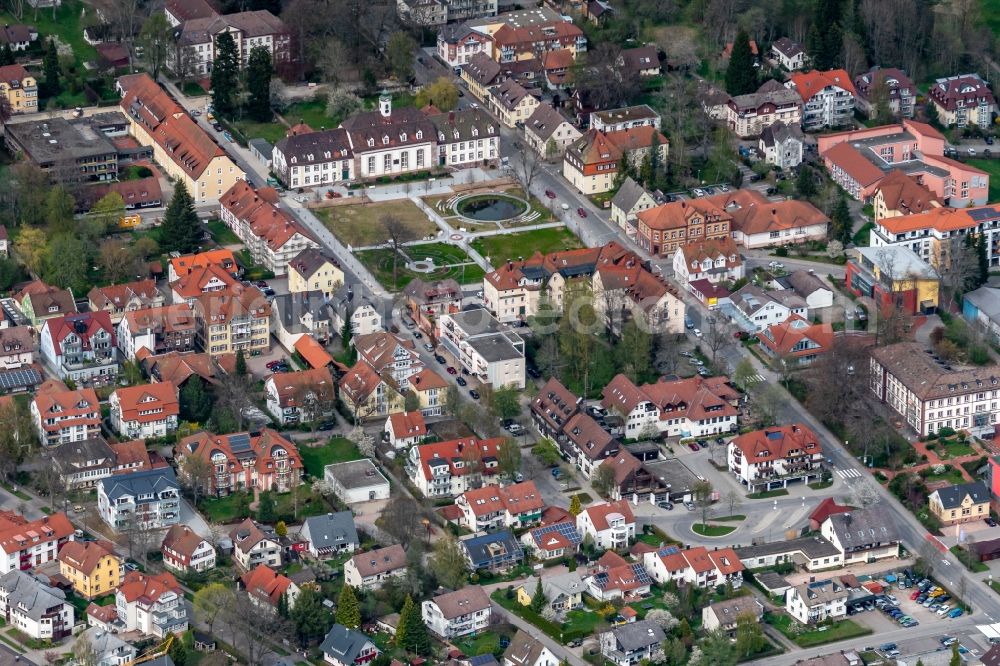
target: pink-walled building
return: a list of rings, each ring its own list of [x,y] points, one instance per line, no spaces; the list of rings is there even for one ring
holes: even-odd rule
[[[987,201],[990,176],[986,172],[944,156],[945,138],[939,131],[924,123],[904,119],[900,125],[890,125],[817,136],[818,150],[834,180],[857,200],[869,201],[882,179],[893,170],[899,170],[914,178],[952,207],[961,208],[971,205],[984,205]]]

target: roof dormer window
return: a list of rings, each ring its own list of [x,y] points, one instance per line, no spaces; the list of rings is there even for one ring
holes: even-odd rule
[[[421,140],[422,138],[422,130],[418,130],[415,135],[415,137],[417,140]]]
[[[382,140],[384,145],[388,145],[390,141],[389,137],[388,135],[384,135]]]
[[[406,142],[407,140],[407,135],[404,131],[400,134],[400,138],[401,142]]]
[[[368,147],[374,147],[375,143],[374,138],[368,138],[367,143],[368,143]]]

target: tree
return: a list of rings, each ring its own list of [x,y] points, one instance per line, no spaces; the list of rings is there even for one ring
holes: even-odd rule
[[[819,0],[814,11],[812,26],[808,34],[807,45],[815,68],[822,71],[833,69],[840,64],[843,45],[843,32],[840,20],[843,6],[843,0]]]
[[[491,413],[496,417],[502,420],[509,420],[514,418],[521,412],[520,397],[520,392],[512,387],[494,389],[491,394],[488,406]]]
[[[455,537],[448,534],[435,543],[433,555],[430,560],[430,569],[441,585],[454,591],[465,585],[468,573],[468,569],[465,558],[460,545]]]
[[[453,110],[457,105],[459,97],[458,90],[448,77],[443,76],[432,82],[422,87],[418,92],[415,99],[415,105],[418,109],[428,105],[436,107],[440,111],[445,112]]]
[[[796,188],[800,198],[809,199],[817,195],[817,187],[815,177],[811,168],[802,163],[796,182]]]
[[[175,187],[174,193],[165,213],[161,230],[161,248],[164,252],[177,251],[183,254],[195,251],[200,247],[203,232],[195,209],[193,200],[184,183],[179,181]]]
[[[579,515],[582,511],[582,503],[579,495],[573,495],[570,501],[568,512],[574,517]]]
[[[725,500],[728,506],[729,516],[736,515],[736,509],[740,507],[742,503],[741,494],[734,490],[729,490],[725,496]]]
[[[532,150],[522,150],[511,156],[510,165],[514,178],[518,181],[526,194],[530,192],[530,188],[538,174],[541,170],[543,165],[542,160],[536,151]],[[505,257],[498,260],[512,259],[514,257]]]
[[[386,214],[381,217],[380,222],[385,233],[388,239],[389,244],[392,249],[392,265],[393,285],[397,284],[398,268],[398,262],[400,258],[400,248],[402,244],[407,238],[409,230],[405,223],[398,217],[392,214]]]
[[[107,229],[118,225],[121,218],[125,215],[126,209],[122,195],[117,192],[110,192],[96,202],[89,212],[90,217],[99,222],[98,226]]]
[[[520,470],[521,464],[521,449],[512,439],[506,439],[498,446],[497,453],[498,464],[500,472],[509,478],[513,478]]]
[[[335,87],[328,93],[327,100],[326,112],[329,117],[338,121],[356,113],[363,108],[363,100],[345,87]]]
[[[652,353],[652,335],[634,319],[626,323],[622,329],[620,352],[623,362],[623,373],[636,383],[640,383],[642,378],[649,372]]]
[[[840,241],[846,245],[851,241],[853,234],[853,223],[847,201],[845,196],[841,195],[838,200],[831,214],[831,230],[830,237]]]
[[[413,540],[418,536],[421,526],[421,512],[420,507],[409,495],[398,493],[393,495],[383,512],[379,520],[379,527],[399,542],[404,548],[408,548]]]
[[[134,278],[138,273],[141,263],[129,245],[121,241],[108,241],[101,245],[97,259],[98,266],[102,269],[105,279],[114,284],[124,282]]]
[[[732,334],[733,330],[731,326],[720,317],[712,314],[708,319],[706,327],[703,333],[703,339],[710,351],[710,361],[713,367],[715,366],[719,352],[733,343],[733,338]]]
[[[170,645],[167,653],[174,665],[175,666],[186,666],[188,658],[188,648],[183,638],[172,641]]]
[[[62,89],[60,81],[60,67],[57,49],[54,40],[50,38],[47,43],[43,57],[43,97],[54,97],[59,95]]]
[[[613,468],[609,465],[601,464],[594,471],[591,479],[591,483],[595,491],[599,493],[602,497],[609,497],[614,486],[615,482],[615,476]]]
[[[760,652],[768,644],[764,636],[760,624],[752,613],[745,613],[740,615],[736,619],[736,650],[741,658],[748,658]]]
[[[396,32],[391,35],[385,48],[385,57],[390,70],[395,78],[400,81],[408,81],[413,75],[413,67],[414,53],[418,47],[414,39],[408,34],[404,32]]]
[[[753,57],[748,34],[741,29],[735,38],[725,77],[725,86],[728,93],[733,96],[749,94],[755,91],[757,87],[756,70],[754,66]]]
[[[243,349],[238,349],[235,361],[235,372],[237,376],[244,377],[248,376],[248,370],[245,355]]]
[[[180,415],[182,419],[194,423],[203,424],[210,418],[213,406],[212,396],[205,389],[204,382],[198,375],[190,377],[180,392],[179,399]]]
[[[56,185],[47,190],[45,210],[45,217],[49,232],[54,233],[74,230],[74,215],[76,203],[71,194],[61,185]]]
[[[196,617],[209,626],[209,633],[212,633],[215,622],[224,611],[235,602],[236,594],[230,587],[222,583],[215,582],[207,585],[195,592],[193,599],[193,605]]]
[[[548,438],[542,438],[532,447],[531,451],[545,466],[550,467],[557,465],[561,459],[558,447],[552,439]]]
[[[701,511],[701,521],[703,525],[707,523],[707,515],[712,503],[713,488],[710,482],[706,480],[698,480],[692,487],[692,494],[696,505]]]
[[[76,293],[86,293],[88,283],[88,269],[90,264],[91,250],[82,240],[69,232],[56,235],[49,244],[44,275],[46,281],[59,287],[71,289]]]
[[[238,109],[239,77],[240,65],[236,45],[231,33],[223,32],[216,38],[215,47],[215,55],[211,72],[212,102],[214,113],[224,118],[233,119]]]
[[[156,79],[161,69],[165,66],[167,58],[173,46],[172,29],[163,12],[153,12],[143,25],[139,35],[139,42],[143,50],[143,57],[151,71],[152,78]]]
[[[13,52],[10,47],[9,43],[5,43],[1,49],[0,47],[0,66],[6,66],[16,64],[16,59]]]
[[[396,641],[397,645],[408,652],[426,656],[431,650],[430,636],[422,618],[420,609],[415,605],[411,596],[407,596],[401,609],[397,626]]]
[[[248,60],[246,76],[246,86],[248,94],[247,107],[247,113],[251,119],[260,122],[269,122],[273,116],[270,104],[271,98],[270,86],[273,71],[270,53],[266,47],[258,46],[251,49]]]
[[[536,613],[540,614],[546,605],[546,600],[543,589],[541,576],[538,576],[536,580],[536,585],[530,603],[530,609]]]
[[[949,662],[949,666],[962,666],[963,661],[961,655],[959,651],[959,643],[952,643],[951,656]]]
[[[404,397],[404,410],[407,412],[412,412],[417,411],[420,407],[420,399],[416,392],[412,391],[408,391]]]
[[[212,489],[212,479],[214,475],[214,465],[210,460],[199,455],[185,455],[180,467],[180,477],[182,482],[192,493],[194,504],[198,505],[200,497],[210,493]]]
[[[235,638],[234,644],[242,653],[248,666],[261,666],[265,656],[270,650],[271,639],[288,631],[287,622],[283,617],[276,613],[261,612],[246,592],[237,592],[233,601],[225,609],[224,616]]]
[[[321,594],[311,587],[303,587],[289,613],[289,617],[295,632],[301,643],[307,644],[324,635],[329,627],[329,612],[324,608]],[[343,590],[352,590],[350,586],[345,585]],[[354,604],[357,610],[357,599]]]
[[[727,634],[719,630],[707,633],[700,644],[702,657],[699,663],[714,666],[735,666],[738,662],[738,652],[737,645],[731,642]]]
[[[357,629],[361,623],[361,612],[360,607],[352,586],[348,585],[344,585],[338,598],[335,619],[336,622],[352,629]]]
[[[280,537],[285,537],[288,533],[288,529],[285,521],[281,520],[276,523],[275,528],[275,533]]]
[[[749,392],[756,383],[759,383],[760,377],[750,358],[743,357],[738,363],[735,369],[734,376],[734,381],[744,392]]]
[[[273,523],[276,519],[277,504],[270,490],[259,493],[257,515],[257,520],[262,523],[269,524]]]

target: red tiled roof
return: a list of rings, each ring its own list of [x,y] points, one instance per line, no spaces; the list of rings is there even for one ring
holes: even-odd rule
[[[293,584],[290,578],[276,572],[265,565],[261,564],[251,571],[243,574],[241,578],[248,594],[254,595],[265,598],[272,605],[277,606],[281,598]]]
[[[248,435],[248,433],[235,433],[224,435],[216,435],[206,432],[200,432],[183,439],[175,446],[175,456],[179,461],[188,455],[196,456],[209,461],[215,453],[224,455],[228,463],[235,465],[235,469],[241,469],[245,466],[254,465],[259,474],[264,474],[273,465],[275,453],[279,453],[286,458],[289,466],[294,471],[303,469],[302,459],[295,444],[271,428],[264,428],[258,433],[249,433],[249,448],[244,447],[237,453],[233,453],[231,438]]]
[[[79,337],[81,348],[85,351],[92,351],[92,339],[100,330],[110,335],[110,345],[113,349],[117,346],[115,329],[111,322],[109,313],[105,311],[92,312],[75,314],[69,314],[44,321],[43,332],[47,329],[51,337],[55,353],[61,355],[61,342],[71,335]]]
[[[419,410],[410,412],[394,413],[389,416],[393,433],[396,438],[423,437],[427,434],[427,427],[423,415]]]
[[[63,545],[58,554],[58,560],[87,576],[91,575],[104,557],[108,556],[117,557],[114,552],[114,545],[107,541],[101,540],[92,542],[70,541]]]
[[[805,424],[792,424],[753,431],[736,437],[730,443],[742,452],[750,463],[761,463],[789,457],[800,454],[812,455],[822,453],[822,445],[815,433]]]
[[[99,427],[101,418],[98,398],[93,388],[87,388],[70,390],[60,380],[47,380],[38,387],[35,396],[35,406],[41,416],[43,430],[51,433],[58,432],[64,428],[86,425],[94,428]],[[49,424],[45,421],[51,417],[60,419],[57,423]]]
[[[333,363],[333,358],[323,347],[319,342],[309,335],[303,335],[294,343],[294,348],[313,369],[326,368]]]
[[[448,463],[451,476],[462,476],[470,470],[467,466],[456,467],[454,462],[463,460],[463,455],[477,457],[481,459],[496,458],[499,445],[505,441],[502,437],[486,439],[478,439],[474,437],[470,437],[429,444],[419,445],[417,449],[422,471],[426,479],[432,479],[429,461],[440,460]],[[498,471],[495,467],[481,470],[484,475],[494,474]]]
[[[808,72],[792,72],[789,78],[805,103],[808,102],[813,96],[828,86],[836,86],[854,95],[856,92],[851,78],[844,69],[835,69],[824,72],[816,70]]]
[[[60,512],[32,521],[28,521],[22,516],[13,512],[4,512],[0,517],[0,550],[10,555],[17,553],[30,546],[36,545],[40,541],[55,541],[71,537],[74,532],[74,527],[64,513]]]
[[[170,382],[161,382],[117,389],[114,393],[117,397],[122,420],[128,422],[148,423],[162,420],[171,416],[179,416],[179,408],[178,389]]]
[[[834,498],[828,497],[822,500],[809,516],[810,521],[815,521],[821,525],[829,516],[842,513],[849,513],[855,509],[849,506],[839,505]]]
[[[634,523],[635,519],[634,515],[627,501],[623,500],[613,502],[608,502],[592,506],[584,509],[593,524],[598,531],[609,529],[609,517],[616,514],[620,514],[624,518],[626,523]]]
[[[778,355],[803,356],[821,354],[830,350],[833,344],[834,334],[831,324],[827,323],[813,324],[798,315],[793,314],[783,322],[769,326],[759,337],[761,343]],[[819,346],[813,348],[794,350],[795,346],[805,339],[811,340]]]
[[[141,598],[155,604],[164,593],[173,592],[181,597],[183,592],[175,577],[167,571],[159,574],[147,574],[137,571],[129,571],[125,576],[119,592],[129,604]]]
[[[283,373],[275,373],[266,379],[266,385],[273,385],[277,394],[278,400],[281,407],[289,407],[302,406],[309,395],[313,394],[320,399],[332,399],[335,393],[332,374],[328,368],[323,367],[302,371]]]

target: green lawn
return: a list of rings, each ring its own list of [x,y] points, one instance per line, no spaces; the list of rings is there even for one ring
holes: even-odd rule
[[[467,657],[489,654],[493,654],[499,647],[499,643],[500,635],[491,631],[486,631],[473,636],[465,636],[454,641],[454,645],[460,649]]]
[[[934,474],[932,473],[926,476],[920,475],[926,483],[932,483],[941,481],[945,481],[953,485],[962,483],[964,482],[964,478],[958,468],[951,465],[945,465],[946,468],[944,473],[940,474]],[[932,468],[925,468],[929,470]]]
[[[215,241],[221,245],[232,245],[242,243],[236,235],[224,222],[218,219],[213,219],[208,221],[207,225]]]
[[[747,499],[768,499],[782,496],[786,496],[789,494],[787,490],[782,488],[777,489],[748,494]]]
[[[463,284],[477,283],[483,279],[485,272],[466,255],[460,248],[442,243],[432,243],[407,247],[403,250],[416,262],[430,257],[438,268],[429,273],[418,273],[405,269],[406,260],[401,256],[397,261],[397,268],[394,283],[393,276],[393,251],[389,249],[378,249],[356,252],[355,256],[370,270],[379,282],[391,291],[401,291],[414,278],[419,277],[425,281],[432,281],[452,278]]]
[[[842,620],[831,625],[822,627],[809,629],[799,624],[788,615],[783,613],[769,613],[766,620],[770,624],[791,640],[801,647],[806,648],[866,635],[873,633],[871,629],[864,627],[849,619]]]
[[[331,510],[320,494],[314,493],[311,485],[303,484],[296,489],[298,504],[296,509],[292,492],[274,494],[278,519],[291,522],[313,515],[320,515]],[[199,504],[198,508],[211,523],[230,523],[238,521],[251,515],[249,504],[254,500],[247,492],[238,492],[225,497],[204,499]],[[322,478],[322,470],[319,477]]]
[[[713,521],[738,522],[741,522],[745,520],[747,516],[740,514],[734,514],[732,515],[716,517],[712,518]]]
[[[326,112],[326,98],[298,102],[291,105],[282,115],[289,124],[305,123],[317,131],[322,127],[329,129],[338,127],[343,120],[343,117],[329,116]],[[413,107],[414,103],[414,97],[408,93],[393,94],[393,108]],[[367,110],[376,108],[378,100],[378,94],[362,99]]]
[[[968,553],[957,544],[949,549],[951,553],[955,555],[957,559],[971,571],[975,573],[980,573],[989,571],[989,567],[987,565],[972,558],[971,567],[969,560],[970,558]]]
[[[717,537],[724,536],[734,531],[736,527],[725,525],[719,525],[696,523],[692,528],[695,533],[702,536],[713,537]]]
[[[358,460],[363,457],[354,443],[347,439],[340,437],[333,437],[326,445],[319,447],[312,447],[302,446],[298,448],[307,473],[316,478],[323,479],[325,466],[329,464]]]
[[[439,227],[410,200],[393,201],[314,209],[313,212],[340,241],[355,248],[382,244],[388,242],[390,238],[382,222],[385,217],[392,217],[402,223],[404,229],[400,236],[400,242],[414,241],[437,233]]]
[[[39,33],[39,39],[44,41],[49,35],[56,35],[59,41],[70,46],[74,57],[79,66],[86,61],[94,61],[97,56],[96,50],[84,40],[81,16],[84,4],[78,0],[66,0],[53,12],[51,8],[37,10],[37,16],[27,6],[25,16],[19,21],[8,12],[0,12],[0,17],[6,24],[25,23],[35,26]],[[86,6],[88,18],[94,16],[94,8]]]
[[[870,240],[870,230],[875,227],[873,222],[866,222],[854,235],[852,240],[857,247],[868,247]]]
[[[249,504],[253,499],[246,493],[236,493],[223,497],[202,499],[197,509],[212,523],[230,523],[249,516]]]
[[[184,95],[190,97],[194,97],[203,96],[207,94],[203,87],[197,82],[193,81],[185,82],[181,88]]]
[[[520,257],[527,259],[537,251],[545,254],[556,251],[582,248],[580,240],[567,228],[548,228],[516,233],[476,238],[470,245],[494,266],[498,266],[508,259],[516,260]]]
[[[990,201],[996,201],[1000,200],[1000,160],[988,159],[970,159],[965,162],[988,173],[990,177],[989,193],[988,196]],[[987,0],[988,4],[992,5],[994,9],[992,19],[985,16],[987,24],[988,22],[996,33],[1000,27],[1000,0]]]
[[[943,444],[939,444],[936,450],[939,454],[946,454],[941,456],[952,458],[973,455],[976,451],[966,442],[961,442],[957,440],[946,440]]]
[[[988,26],[993,31],[995,35],[1000,35],[1000,0],[981,0],[981,18],[984,24]]]
[[[286,136],[288,128],[279,122],[275,121],[266,123],[256,122],[249,120],[239,120],[231,124],[241,133],[247,141],[257,138],[263,138],[272,144],[276,143]]]

